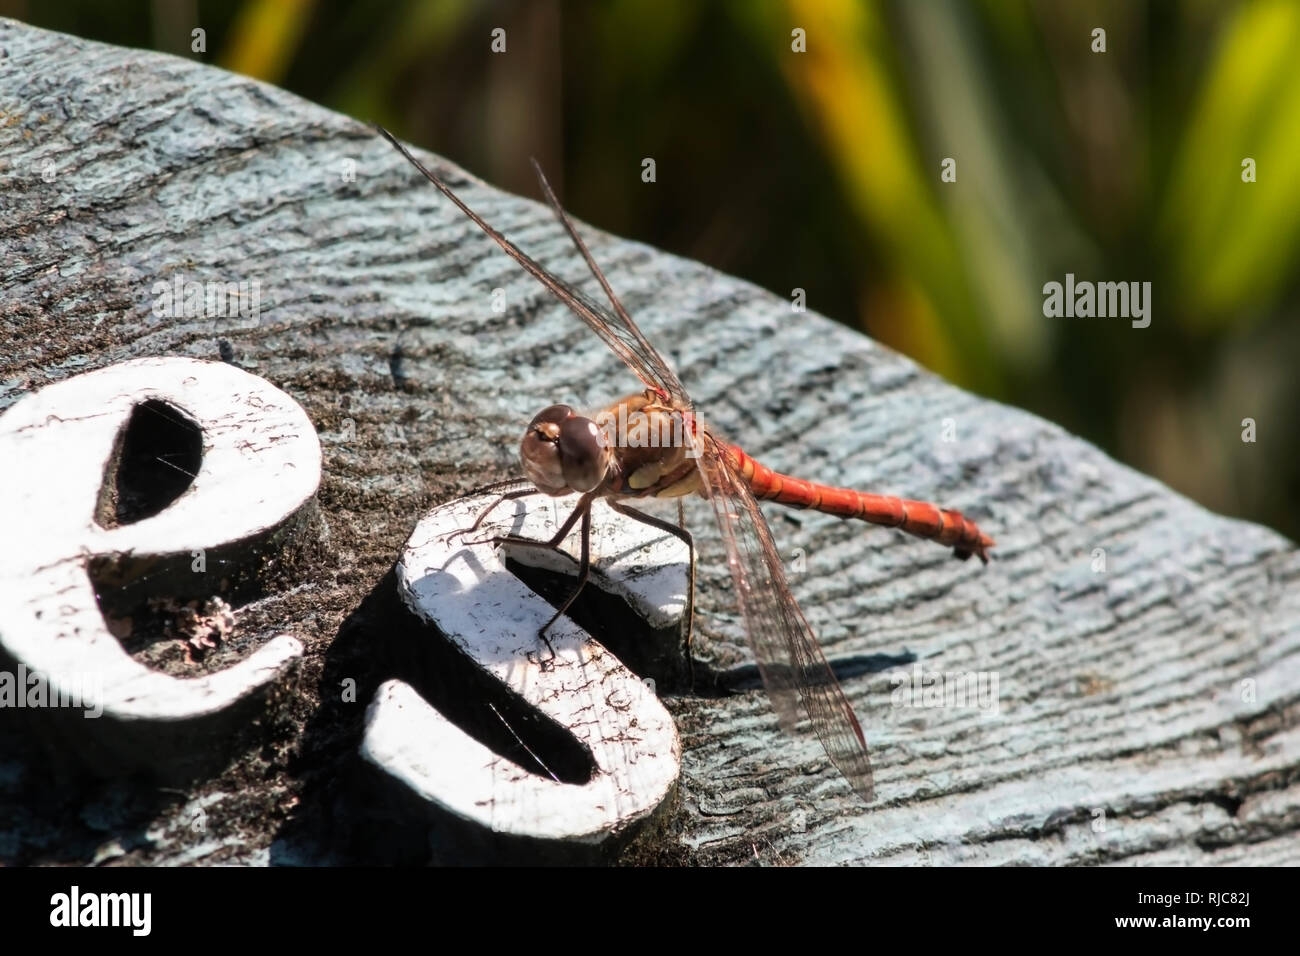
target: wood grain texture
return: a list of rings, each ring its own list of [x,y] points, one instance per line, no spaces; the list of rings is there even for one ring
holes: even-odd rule
[[[862,806],[810,736],[784,737],[756,683],[707,505],[691,502],[686,515],[700,545],[695,647],[700,665],[739,693],[668,698],[684,747],[680,805],[672,824],[628,859],[669,862],[779,863],[1300,863],[1300,554],[1273,531],[1213,515],[1043,420],[958,391],[891,351],[751,285],[641,245],[584,229],[595,256],[652,341],[662,343],[710,424],[770,466],[830,483],[933,500],[966,513],[998,542],[990,567],[953,561],[944,547],[821,515],[768,513],[777,540],[792,557],[792,584],[863,723],[874,754],[877,802]],[[42,804],[44,766],[0,715],[0,858],[13,861],[294,862],[375,858],[380,844],[350,837],[364,818],[344,786],[370,693],[394,673],[375,652],[385,578],[413,525],[430,506],[512,472],[520,428],[546,403],[596,407],[636,386],[598,341],[363,125],[238,76],[176,58],[103,46],[0,20],[0,262],[0,411],[32,388],[129,358],[164,354],[226,359],[288,391],[306,408],[322,437],[329,558],[312,577],[240,610],[249,641],[293,625],[308,649],[301,675],[234,765],[180,797],[94,784]],[[585,283],[582,262],[545,206],[501,193],[430,157],[466,201],[552,271]],[[176,278],[260,283],[259,320],[155,316],[155,283]],[[999,711],[894,706],[890,674],[920,663],[926,673],[998,675]],[[357,704],[338,703],[338,681],[352,676],[362,688]],[[491,311],[494,288],[504,289],[508,310]],[[1105,549],[1105,572],[1094,571],[1094,549]],[[949,418],[957,441],[941,440]]]

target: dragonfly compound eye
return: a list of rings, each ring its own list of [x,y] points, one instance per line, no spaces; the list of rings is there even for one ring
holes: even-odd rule
[[[570,490],[565,478],[561,462],[560,434],[562,424],[574,415],[573,409],[566,405],[552,405],[539,412],[530,423],[521,442],[520,455],[526,475],[542,492],[555,495],[567,494]]]
[[[603,433],[595,422],[587,418],[574,416],[567,419],[560,425],[559,440],[560,461],[565,481],[573,489],[580,492],[587,492],[597,487],[606,476],[609,463],[609,453],[605,446]]]

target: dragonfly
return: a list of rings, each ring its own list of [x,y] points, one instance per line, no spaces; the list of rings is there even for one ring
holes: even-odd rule
[[[532,163],[544,196],[609,301],[609,309],[547,270],[486,222],[386,129],[375,127],[397,151],[470,220],[585,323],[640,380],[644,388],[587,418],[565,403],[546,406],[527,425],[519,450],[527,481],[515,480],[502,498],[579,495],[575,507],[549,542],[500,536],[495,541],[557,548],[580,522],[581,546],[577,586],[542,630],[541,638],[577,597],[588,577],[591,504],[602,497],[618,513],[692,541],[686,530],[629,506],[628,500],[702,495],[711,504],[725,549],[747,639],[780,726],[794,733],[801,710],[834,766],[866,803],[875,798],[872,767],[863,729],[789,586],[780,553],[759,504],[759,499],[895,528],[949,547],[960,560],[976,555],[986,564],[994,541],[960,512],[919,501],[834,487],[782,474],[761,463],[705,425],[679,378],[626,311],[557,198],[535,158]]]

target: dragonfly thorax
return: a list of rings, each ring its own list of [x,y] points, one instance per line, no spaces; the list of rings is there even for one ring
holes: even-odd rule
[[[611,454],[601,429],[594,421],[576,414],[571,406],[559,404],[547,407],[537,414],[530,423],[521,442],[520,455],[526,475],[542,492],[557,496],[591,491],[602,483],[609,471]]]

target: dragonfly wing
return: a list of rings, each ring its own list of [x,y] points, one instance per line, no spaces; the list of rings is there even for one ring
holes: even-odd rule
[[[478,227],[491,238],[526,271],[540,282],[593,330],[620,359],[648,386],[662,390],[681,405],[689,405],[689,400],[682,386],[663,358],[650,344],[615,297],[606,279],[596,266],[579,235],[560,207],[539,168],[538,172],[548,201],[614,304],[617,316],[547,270],[490,225],[437,176],[416,159],[404,145],[385,129],[375,127],[402,156]]]
[[[607,328],[597,328],[587,316],[581,316],[608,344],[613,336],[643,364],[653,370],[654,381],[649,381],[643,373],[641,377],[646,384],[659,387],[680,405],[689,405],[689,399],[684,388],[663,357],[646,338],[619,299],[573,223],[559,202],[539,163],[534,157],[532,164],[547,201],[561,224],[569,235],[593,275],[597,280],[614,310],[613,316],[604,308],[589,302],[592,315],[600,320]],[[623,352],[616,348],[616,352],[627,361]]]
[[[566,299],[566,303],[647,386],[662,390],[678,405],[689,407],[690,401],[683,387],[662,356],[644,338],[629,316],[623,321],[584,294],[551,275],[550,281],[566,289],[569,295],[581,308]]]
[[[832,763],[866,801],[873,798],[873,777],[865,739],[857,718],[789,588],[780,555],[758,503],[715,439],[706,433],[697,461],[724,540],[747,635],[764,683],[783,728],[793,729],[801,703]]]

